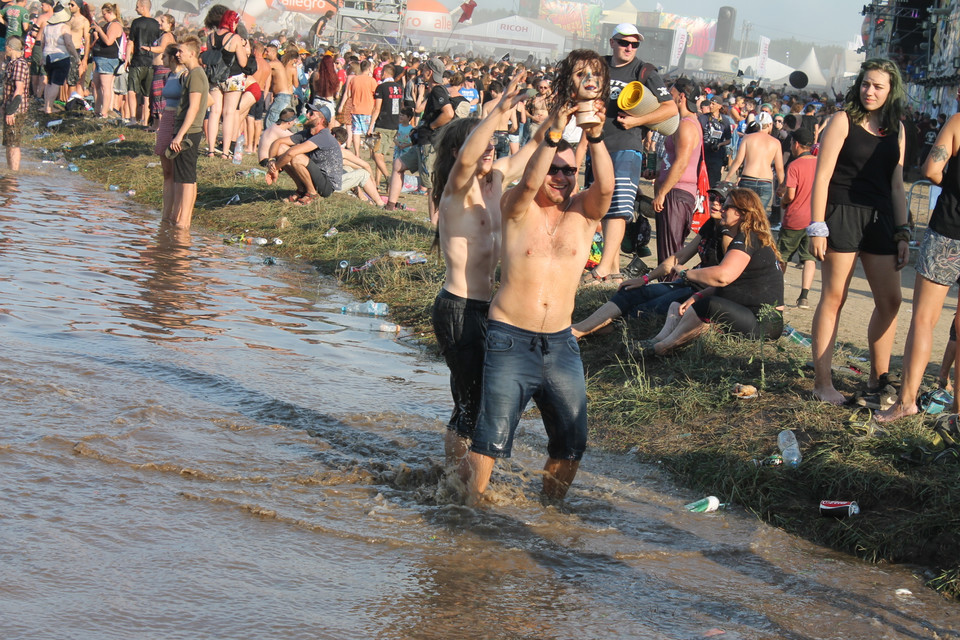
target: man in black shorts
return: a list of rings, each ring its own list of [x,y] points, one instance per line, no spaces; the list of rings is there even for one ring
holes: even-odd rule
[[[130,25],[130,32],[125,56],[128,72],[128,83],[127,100],[130,105],[136,105],[134,117],[145,127],[149,124],[150,112],[149,103],[153,79],[153,54],[142,47],[151,46],[160,38],[161,31],[158,21],[151,17],[151,0],[137,0],[136,10],[139,15]]]

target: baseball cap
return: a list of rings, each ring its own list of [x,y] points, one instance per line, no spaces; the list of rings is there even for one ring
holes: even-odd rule
[[[721,202],[725,200],[734,186],[732,182],[718,182],[715,186],[709,189],[708,192],[712,199],[716,199]]]
[[[426,63],[425,67],[428,72],[428,76],[427,79],[437,83],[442,83],[443,79],[443,72],[445,71],[445,67],[440,58],[433,57],[429,59]]]
[[[319,112],[325,119],[327,123],[331,122],[333,118],[329,108],[326,105],[313,103],[306,103],[305,107],[308,111]]]
[[[612,37],[623,36],[636,36],[642,42],[644,39],[635,25],[630,23],[620,23],[613,29]]]
[[[814,135],[812,131],[806,128],[799,128],[792,132],[791,133],[791,138],[803,147],[811,147],[814,143]]]

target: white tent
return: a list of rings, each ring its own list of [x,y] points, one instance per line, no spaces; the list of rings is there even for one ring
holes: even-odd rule
[[[613,9],[603,11],[601,22],[615,25],[626,22],[627,23],[636,24],[637,20],[637,16],[639,9],[632,4],[629,0],[625,0],[621,5]]]
[[[474,48],[505,49],[533,52],[538,55],[548,52],[558,55],[563,51],[567,36],[566,32],[547,22],[518,16],[510,16],[494,21],[456,29],[453,38],[469,42]]]
[[[828,84],[827,80],[824,76],[819,62],[816,55],[814,48],[811,47],[809,54],[796,69],[806,74],[808,81],[807,88],[827,88]],[[783,82],[788,82],[787,78],[783,77]]]
[[[766,68],[763,77],[767,79],[787,77],[795,69],[787,65],[768,57],[766,63]],[[749,76],[748,69],[752,71],[752,77],[756,77],[759,64],[759,56],[755,56],[748,58],[741,58],[739,61],[739,69]]]

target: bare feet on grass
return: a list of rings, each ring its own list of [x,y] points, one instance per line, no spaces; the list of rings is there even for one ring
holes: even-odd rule
[[[814,387],[813,394],[816,399],[821,401],[836,405],[841,405],[845,404],[846,400],[843,395],[838,392],[833,386],[831,386],[824,388]]]
[[[892,406],[885,410],[876,412],[875,417],[876,421],[882,423],[890,422],[916,414],[920,411],[916,404],[907,405],[898,401]]]

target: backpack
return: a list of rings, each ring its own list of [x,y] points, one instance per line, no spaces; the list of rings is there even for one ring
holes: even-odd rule
[[[703,139],[701,134],[701,157],[698,164],[697,192],[696,201],[691,227],[692,233],[698,233],[703,224],[710,218],[710,203],[709,192],[710,186],[709,177],[706,166],[703,145]]]
[[[215,87],[220,84],[226,81],[229,76],[229,67],[225,64],[220,48],[214,48],[212,45],[212,35],[211,39],[208,43],[208,48],[200,54],[200,61],[211,88]],[[226,44],[226,41],[221,44],[221,47]]]

